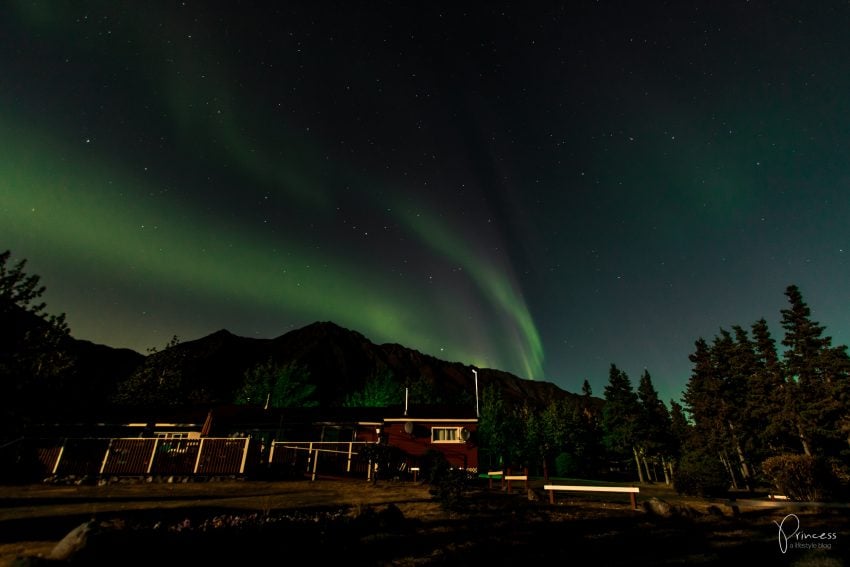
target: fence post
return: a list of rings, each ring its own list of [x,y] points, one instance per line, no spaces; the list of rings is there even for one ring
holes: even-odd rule
[[[314,452],[313,463],[311,480],[314,481],[316,480],[316,474],[318,458],[319,453],[319,449],[317,448]]]
[[[246,436],[243,449],[243,453],[239,470],[240,474],[244,474],[245,467],[251,438]]]
[[[159,438],[155,438],[148,465],[146,470],[146,474],[150,474],[151,472],[155,457],[157,447],[159,442]]]
[[[274,461],[274,454],[277,441],[272,441],[271,444],[271,448],[269,453],[267,465],[271,467]]]
[[[99,470],[99,475],[102,475],[109,457],[110,452],[114,439],[110,439],[102,461],[101,466]]]
[[[60,449],[55,462],[54,466],[52,470],[52,474],[56,474],[59,467],[59,464],[63,455],[66,443],[67,443],[67,438],[65,438]]]
[[[193,474],[197,474],[202,453],[204,442],[206,438],[202,437],[199,444],[198,451],[196,458],[195,464],[193,470]]]

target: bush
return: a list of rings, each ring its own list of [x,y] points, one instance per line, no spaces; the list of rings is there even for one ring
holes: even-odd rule
[[[421,468],[422,478],[430,484],[434,484],[449,472],[450,466],[444,454],[434,449],[429,449],[423,456],[421,460]]]
[[[717,497],[725,495],[728,491],[729,481],[727,472],[719,458],[704,451],[694,451],[684,454],[674,475],[674,488],[678,494],[705,497]]]
[[[807,455],[789,454],[784,454],[768,458],[762,464],[762,469],[776,491],[794,501],[827,501],[840,498],[846,493],[847,481],[848,476],[846,466],[837,461]]]
[[[360,451],[360,457],[377,466],[377,471],[372,480],[376,482],[378,478],[385,479],[392,479],[399,475],[404,463],[407,461],[409,456],[403,451],[397,447],[383,444],[366,444]]]
[[[430,450],[423,457],[424,478],[427,478],[430,485],[429,493],[440,502],[441,506],[447,509],[455,509],[459,507],[468,483],[468,473],[463,470],[452,469],[443,454],[437,451]]]
[[[555,457],[555,474],[559,477],[569,477],[576,476],[579,471],[579,462],[572,453],[562,452]]]

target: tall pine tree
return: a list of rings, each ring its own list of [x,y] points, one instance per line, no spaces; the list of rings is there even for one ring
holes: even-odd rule
[[[841,405],[841,400],[836,398],[836,393],[843,390],[842,382],[846,380],[845,362],[846,356],[842,356],[843,349],[832,349],[830,337],[824,335],[825,328],[811,318],[811,312],[797,285],[789,285],[784,292],[791,306],[782,310],[782,325],[786,333],[782,343],[786,348],[784,359],[788,382],[789,394],[786,398],[789,413],[792,417],[798,438],[803,451],[807,455],[823,453],[831,442],[840,436],[840,417],[846,413]]]
[[[612,363],[609,370],[609,380],[604,391],[605,404],[602,417],[603,441],[612,458],[623,463],[631,455],[636,465],[639,481],[644,483],[644,477],[641,465],[636,439],[639,410],[639,402],[628,375]]]
[[[645,369],[640,379],[637,391],[639,402],[638,427],[637,437],[643,464],[647,474],[647,480],[657,481],[656,464],[661,466],[666,485],[671,483],[667,464],[672,452],[671,421],[668,409],[660,399],[651,378],[649,371]]]

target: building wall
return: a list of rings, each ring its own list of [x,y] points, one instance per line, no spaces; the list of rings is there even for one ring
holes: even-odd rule
[[[451,466],[476,471],[478,466],[478,448],[474,441],[474,433],[478,425],[474,423],[455,423],[443,421],[438,422],[418,421],[416,422],[393,422],[385,423],[382,432],[382,441],[407,453],[414,456],[422,456],[430,450],[435,450],[444,454]],[[466,429],[471,437],[467,440],[460,439],[456,442],[434,442],[432,438],[432,431],[433,427]],[[408,432],[405,427],[407,423],[412,423],[412,431]]]

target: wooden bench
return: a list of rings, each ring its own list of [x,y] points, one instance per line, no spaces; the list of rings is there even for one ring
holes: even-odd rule
[[[524,481],[524,487],[527,491],[528,487],[528,475],[526,474],[519,475],[513,474],[509,471],[503,478],[506,484],[506,491],[510,493],[512,490],[512,481]]]
[[[639,491],[639,487],[600,486],[566,485],[544,485],[544,490],[549,491],[549,498],[550,504],[555,504],[555,492],[560,491],[574,491],[597,492],[629,493],[632,507],[637,510],[636,495]]]
[[[526,489],[528,488],[528,478],[527,469],[524,470],[524,474],[513,474],[509,468],[507,471],[489,471],[480,475],[481,478],[487,478],[489,488],[493,489],[493,479],[501,479],[501,486],[509,492],[512,490],[511,481],[523,481]]]
[[[499,479],[501,480],[504,475],[503,471],[489,471],[486,473],[482,473],[479,477],[488,479],[488,486],[491,490],[493,487],[493,479]]]

